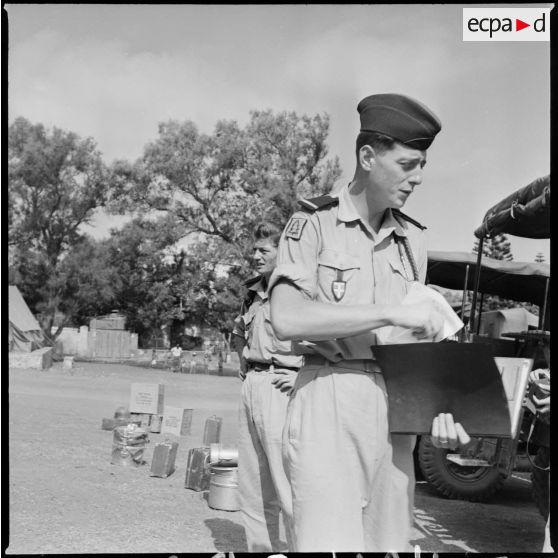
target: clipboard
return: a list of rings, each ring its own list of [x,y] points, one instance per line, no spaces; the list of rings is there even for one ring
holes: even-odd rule
[[[469,436],[512,438],[516,436],[521,416],[521,406],[533,360],[529,359],[494,358],[493,347],[487,344],[442,342],[438,343],[414,343],[395,345],[376,345],[371,348],[383,374],[389,399],[388,408],[390,433],[399,434],[430,434],[433,418],[442,412],[452,413],[455,421],[460,422]]]

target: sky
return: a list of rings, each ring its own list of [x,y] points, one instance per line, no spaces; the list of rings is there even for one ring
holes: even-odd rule
[[[423,181],[403,210],[428,227],[429,248],[435,250],[471,251],[474,231],[489,208],[513,191],[550,172],[550,50],[548,42],[464,42],[462,38],[462,8],[475,5],[363,5],[209,5],[7,4],[9,22],[8,97],[10,123],[18,116],[94,138],[106,161],[140,158],[145,144],[156,139],[158,123],[171,119],[194,121],[201,132],[211,134],[218,119],[233,119],[241,125],[248,123],[250,110],[295,111],[299,114],[330,114],[329,154],[339,156],[343,174],[339,182],[349,183],[355,170],[354,142],[359,128],[357,103],[370,93],[403,93],[426,103],[442,120],[442,130],[430,148]],[[509,237],[515,261],[532,261],[538,251],[550,258],[549,241]],[[99,238],[120,220],[99,213],[87,231]],[[517,7],[552,7],[542,4],[513,4]]]

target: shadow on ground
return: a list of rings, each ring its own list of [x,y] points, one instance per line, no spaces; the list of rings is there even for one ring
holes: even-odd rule
[[[247,552],[247,545],[245,533],[243,526],[228,519],[216,518],[206,519],[204,522],[209,529],[214,540],[215,547],[218,551],[227,552]]]

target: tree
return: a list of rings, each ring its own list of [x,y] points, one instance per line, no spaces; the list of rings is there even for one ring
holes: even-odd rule
[[[492,237],[484,239],[483,246],[483,256],[487,256],[493,259],[499,260],[510,261],[514,260],[511,251],[511,244],[505,234],[501,233]],[[479,243],[479,239],[475,238],[473,250],[474,253],[478,253]]]
[[[213,135],[200,134],[192,122],[169,121],[159,125],[159,137],[146,147],[142,158],[133,165],[122,161],[116,162],[113,168],[115,195],[112,205],[114,211],[127,211],[132,205],[137,211],[154,210],[171,214],[184,225],[186,234],[200,234],[227,246],[228,263],[237,263],[245,257],[251,243],[251,232],[256,222],[266,217],[283,226],[296,207],[298,198],[328,192],[340,174],[338,159],[326,160],[328,150],[325,142],[329,128],[329,119],[326,115],[310,117],[284,112],[277,114],[269,111],[252,111],[249,124],[242,130],[235,121],[219,121]]]
[[[36,314],[45,333],[50,337],[55,315],[65,307],[67,312],[64,322],[72,320],[72,304],[67,272],[62,270],[64,260],[73,248],[83,241],[83,235],[79,231],[80,226],[91,219],[94,209],[103,205],[106,199],[109,186],[107,170],[93,140],[89,138],[82,139],[74,133],[55,128],[48,130],[41,124],[33,124],[24,118],[18,117],[8,129],[8,223],[9,263],[20,290]],[[54,336],[58,335],[64,324],[63,322]]]
[[[511,245],[505,234],[498,234],[491,238],[485,238],[483,245],[483,255],[497,260],[509,261],[513,261],[513,256],[511,252]],[[509,308],[522,307],[535,314],[538,314],[538,308],[534,305],[530,303],[514,300],[506,299],[493,295],[485,295],[483,298],[483,311],[489,311]],[[475,239],[473,250],[474,253],[478,253],[479,244],[479,240]]]
[[[252,247],[252,232],[257,222],[265,218],[283,226],[297,207],[298,198],[327,193],[341,173],[337,158],[327,159],[328,152],[326,142],[329,126],[328,115],[300,116],[293,112],[274,113],[269,110],[251,112],[249,122],[243,129],[234,121],[219,121],[212,135],[201,134],[193,122],[171,120],[159,125],[159,136],[145,147],[143,156],[135,162],[117,161],[111,169],[111,182],[114,188],[109,205],[114,212],[127,212],[133,209],[139,215],[165,215],[181,229],[183,235],[192,239],[184,258],[180,273],[163,285],[162,281],[153,279],[149,293],[142,291],[134,312],[129,305],[130,322],[138,329],[160,323],[182,324],[186,323],[216,327],[224,333],[231,331],[243,291],[242,283],[250,274],[250,255]],[[158,315],[153,314],[156,290]],[[135,276],[131,270],[126,277]]]

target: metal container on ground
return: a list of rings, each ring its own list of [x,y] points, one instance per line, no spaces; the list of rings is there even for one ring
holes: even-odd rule
[[[150,476],[166,478],[174,472],[175,468],[175,463],[178,447],[178,443],[167,439],[163,442],[155,444],[153,455],[150,472]]]
[[[215,415],[213,415],[206,420],[205,425],[203,441],[203,446],[209,446],[213,443],[219,443],[220,441],[221,430],[222,422],[222,418]]]
[[[148,439],[148,433],[142,429],[133,424],[123,426],[117,426],[113,432],[113,439],[111,463],[124,466],[132,466],[136,467],[144,463],[143,456]]]
[[[152,414],[149,428],[150,432],[155,433],[160,433],[161,431],[162,422],[163,416],[161,415],[153,415]]]
[[[236,446],[226,445],[218,443],[213,443],[209,445],[210,451],[209,461],[211,466],[220,466],[229,467],[238,465],[238,449]]]
[[[212,466],[208,499],[208,505],[213,509],[228,511],[238,511],[240,508],[239,504],[238,483],[238,467],[232,467]]]
[[[185,481],[185,488],[197,491],[204,491],[209,489],[210,472],[209,467],[209,448],[203,447],[201,448],[191,448],[188,452]]]

